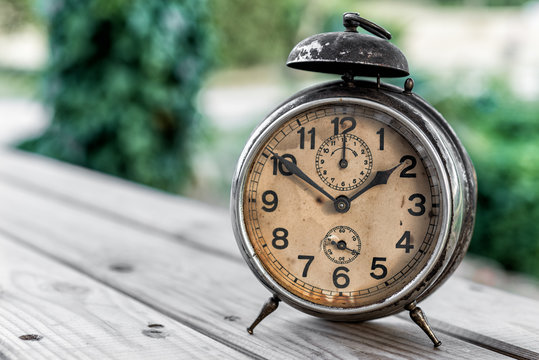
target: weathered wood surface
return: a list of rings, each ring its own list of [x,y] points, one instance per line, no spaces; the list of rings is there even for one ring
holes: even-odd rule
[[[71,274],[73,284],[93,283],[141,308],[157,313],[168,324],[185,327],[205,340],[192,339],[191,348],[210,357],[243,353],[254,358],[491,358],[504,357],[500,353],[523,358],[539,358],[539,307],[537,302],[504,293],[454,277],[422,305],[445,344],[436,350],[404,314],[361,324],[332,323],[311,317],[283,305],[257,328],[254,336],[247,335],[245,328],[256,315],[269,294],[256,280],[241,260],[233,239],[227,214],[196,202],[165,194],[75,167],[17,152],[1,152],[0,157],[0,233],[26,250],[58,266],[58,272],[75,273],[80,279]],[[98,333],[85,342],[85,348],[97,348],[108,356],[121,358],[122,335],[108,337],[106,342]],[[45,338],[53,339],[48,358],[77,345],[65,343],[65,331],[50,331]],[[123,330],[139,333],[149,320],[125,319],[108,325],[119,333]],[[64,305],[60,302],[58,306],[94,319],[103,317],[88,310],[84,303]],[[43,316],[24,316],[24,321],[37,329],[47,329]],[[179,358],[182,345],[178,342],[178,356],[173,355],[174,349],[157,346],[161,358]],[[3,329],[1,336],[17,343],[18,331]],[[5,349],[7,342],[1,341],[0,350],[7,358],[18,357]],[[24,297],[24,289],[11,287],[10,292]],[[28,342],[45,353],[40,342]],[[47,321],[53,321],[55,314],[47,314]],[[5,300],[0,295],[0,309]]]
[[[96,359],[113,358],[117,359],[152,358],[204,359],[210,356],[229,359],[247,358],[240,353],[107,286],[62,264],[14,242],[4,235],[0,235],[0,317],[1,321],[0,332],[0,359]]]

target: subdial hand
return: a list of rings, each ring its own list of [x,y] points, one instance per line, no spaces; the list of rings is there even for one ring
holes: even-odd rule
[[[337,247],[337,249],[342,250],[346,250],[352,253],[352,255],[358,254],[358,251],[353,249],[348,248],[346,242],[342,240],[341,240],[338,242],[336,242],[332,240],[331,243],[333,245]]]
[[[304,181],[329,199],[334,202],[336,198],[334,198],[321,187],[317,184],[310,178],[292,162],[280,156],[272,151],[268,149],[269,152],[273,155],[292,173]]]
[[[373,179],[368,185],[361,189],[349,198],[348,201],[350,202],[352,201],[373,187],[378,185],[387,184],[388,180],[390,176],[399,166],[403,164],[404,163],[400,163],[395,166],[387,170],[383,171],[378,171]]]
[[[348,162],[345,158],[346,152],[346,140],[347,138],[345,134],[343,134],[343,145],[342,149],[343,149],[342,153],[342,157],[340,161],[339,160],[339,165],[341,169],[347,168],[348,164]]]

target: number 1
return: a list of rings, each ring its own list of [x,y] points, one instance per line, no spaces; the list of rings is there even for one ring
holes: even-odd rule
[[[378,134],[380,138],[380,141],[379,150],[384,150],[384,128],[380,128],[378,132],[375,133]]]

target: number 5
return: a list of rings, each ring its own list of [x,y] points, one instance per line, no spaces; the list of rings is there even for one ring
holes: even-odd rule
[[[371,269],[373,272],[370,273],[371,277],[378,280],[382,279],[386,276],[388,271],[386,266],[382,264],[377,264],[377,262],[387,261],[385,257],[374,257],[372,262]],[[378,275],[373,271],[377,270],[378,269],[382,269],[382,274]]]

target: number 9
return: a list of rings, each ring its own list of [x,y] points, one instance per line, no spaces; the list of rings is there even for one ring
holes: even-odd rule
[[[269,207],[263,206],[262,209],[263,210],[267,212],[274,212],[278,205],[278,198],[277,194],[273,191],[271,190],[267,190],[269,191],[265,191],[262,195],[262,202]],[[267,198],[269,197],[270,199]]]

